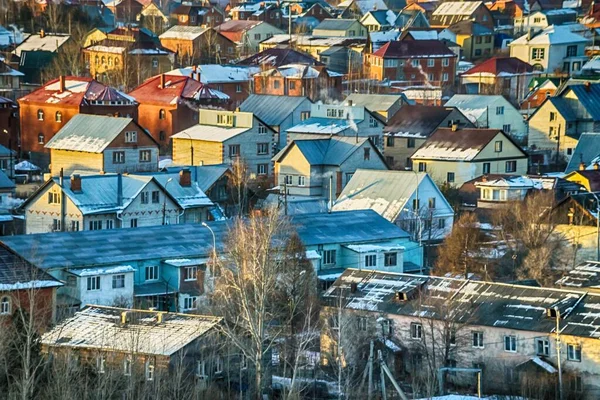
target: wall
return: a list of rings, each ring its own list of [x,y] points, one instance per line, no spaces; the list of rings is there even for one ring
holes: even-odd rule
[[[48,204],[48,192],[61,194],[60,188],[56,183],[52,182],[46,189],[41,192],[29,203],[24,210],[25,222],[25,234],[42,233],[46,233],[51,231],[54,219],[61,219],[61,204]],[[80,211],[68,197],[64,196],[66,202],[65,213],[65,229],[71,230],[71,221],[79,221],[80,230],[86,229],[83,225],[83,218]]]
[[[314,176],[310,173],[314,170],[316,175],[317,167],[312,168],[300,150],[296,146],[292,146],[284,158],[275,164],[275,172],[277,179],[277,184],[283,187],[285,180],[285,176],[291,175],[293,180],[292,185],[287,185],[288,193],[291,195],[318,196],[322,194],[322,178],[317,175]],[[298,185],[298,176],[305,176],[305,185],[302,187]]]
[[[239,145],[240,149],[240,155],[241,159],[246,165],[248,172],[251,177],[257,175],[259,164],[267,164],[267,175],[273,175],[272,163],[271,160],[274,155],[273,151],[275,143],[274,133],[267,127],[267,132],[263,134],[259,134],[259,122],[253,118],[253,124],[252,128],[230,139],[226,140],[223,144],[224,158],[228,161],[234,161],[229,158],[229,146],[234,145]],[[258,143],[268,144],[268,153],[263,155],[257,154],[257,147]]]
[[[158,149],[154,146],[147,146],[113,147],[112,145],[103,152],[104,172],[112,173],[152,172],[158,170]],[[113,152],[121,151],[125,152],[125,162],[121,164],[113,163]],[[140,161],[140,152],[144,150],[149,150],[151,153],[150,162],[144,162]]]
[[[111,274],[95,275],[100,277],[100,290],[87,291],[87,276],[77,277],[77,287],[75,288],[78,293],[77,297],[81,302],[82,307],[88,304],[102,305],[111,306],[115,305],[115,301],[128,301],[131,307],[133,304],[133,272],[129,272],[121,275],[125,275],[125,284],[124,288],[116,289],[112,289],[112,282],[113,276],[119,274]]]
[[[172,201],[169,197],[165,196],[162,188],[158,186],[155,182],[151,181],[144,188],[140,193],[123,211],[122,216],[122,227],[126,228],[131,227],[131,222],[133,219],[137,220],[137,227],[159,225],[163,225],[163,206],[165,209],[165,216],[167,224],[177,224],[179,215],[182,211],[177,204]],[[143,192],[148,192],[149,204],[141,204],[141,193]],[[159,203],[152,203],[152,191],[159,191]]]
[[[221,164],[225,162],[224,158],[225,150],[221,142],[211,142],[199,140],[194,140],[190,144],[190,139],[186,137],[181,138],[173,138],[173,163],[176,165],[212,165]],[[194,159],[191,163],[190,156],[190,145],[192,145],[194,152]]]
[[[575,129],[571,126],[570,130],[567,122],[557,110],[551,102],[546,101],[535,113],[529,120],[529,124],[528,147],[543,150],[548,150],[555,155],[558,148],[562,155],[568,160],[570,156],[568,152],[573,150],[577,144],[577,140],[565,135],[568,132],[574,133]],[[551,122],[550,117],[551,112],[555,113],[556,119]],[[554,128],[554,133],[550,136],[550,128]]]
[[[53,176],[57,176],[60,172],[62,168],[65,176],[70,176],[75,171],[102,171],[104,167],[103,153],[92,153],[55,149],[51,149],[51,157],[52,163],[50,167]]]
[[[182,104],[176,106],[165,104],[160,105],[143,103],[139,105],[138,114],[138,123],[147,130],[150,134],[160,145],[161,154],[167,154],[169,148],[172,135],[190,127],[198,122],[198,111],[186,106]],[[159,119],[161,109],[165,110],[165,119]]]

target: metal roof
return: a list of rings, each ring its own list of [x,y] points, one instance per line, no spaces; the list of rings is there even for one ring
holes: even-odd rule
[[[405,95],[401,94],[370,94],[352,93],[343,101],[347,104],[350,100],[355,105],[363,106],[371,112],[386,111],[396,104],[401,104],[407,102]]]
[[[314,30],[347,30],[353,26],[353,25],[359,21],[351,19],[327,18],[323,20],[320,24],[315,27]]]
[[[361,138],[357,139],[353,137],[333,137],[325,139],[300,139],[292,141],[273,158],[274,161],[278,161],[283,158],[288,151],[293,147],[297,147],[304,156],[309,164],[314,165],[340,165],[357,150],[359,150],[364,143],[368,142],[368,138]]]
[[[581,162],[585,163],[586,167],[592,165],[594,160],[600,156],[600,133],[587,132],[581,134],[572,155],[566,168],[564,173],[569,173],[578,170]]]
[[[211,189],[213,185],[229,171],[229,165],[223,164],[218,165],[190,166],[182,167],[184,166],[170,167],[166,168],[166,173],[179,173],[180,170],[184,168],[189,168],[191,172],[192,181],[197,183],[200,189],[205,193]],[[158,175],[162,172],[155,172],[153,173],[148,173],[154,176]]]
[[[571,108],[569,104],[569,101],[563,98],[559,97],[549,97],[547,101],[549,101],[557,110],[565,120],[569,122],[576,121],[577,117],[575,113]]]
[[[240,106],[240,111],[246,112],[250,112],[254,114],[269,126],[278,126],[282,124],[288,116],[292,113],[306,100],[310,101],[307,97],[289,96],[263,95],[251,94]]]
[[[251,128],[224,127],[222,126],[207,125],[197,124],[178,133],[172,136],[173,139],[188,139],[216,142],[224,142],[238,135],[250,130]]]
[[[600,83],[584,83],[586,84],[570,85],[569,88],[576,95],[579,102],[582,105],[595,121],[600,121]],[[568,90],[561,95],[562,98],[564,95]]]
[[[54,287],[63,286],[60,282],[42,270],[38,269],[36,266],[25,260],[15,252],[0,244],[0,292],[12,290],[32,288],[36,287],[40,288],[45,287]]]
[[[600,291],[600,261],[586,261],[581,263],[571,270],[566,272],[564,276],[555,283],[562,287],[578,289],[587,288],[594,288]]]

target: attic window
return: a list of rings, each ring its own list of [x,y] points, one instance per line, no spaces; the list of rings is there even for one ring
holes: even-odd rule
[[[126,131],[125,134],[125,142],[128,143],[136,143],[137,141],[137,131]]]
[[[7,296],[6,296],[2,298],[0,302],[0,315],[7,315],[11,313],[11,305],[10,298]]]
[[[365,148],[363,149],[364,151],[364,160],[370,160],[370,148]]]

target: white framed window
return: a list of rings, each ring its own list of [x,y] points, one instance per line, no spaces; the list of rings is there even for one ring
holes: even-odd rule
[[[185,275],[184,280],[187,281],[195,281],[197,278],[197,266],[192,266],[188,267],[185,267]]]
[[[105,356],[101,355],[99,356],[97,356],[96,362],[97,372],[102,374],[106,372],[106,360]]]
[[[58,110],[55,114],[55,122],[59,122],[58,123],[62,122],[62,113],[59,111]]]
[[[44,144],[45,142],[45,138],[44,134],[40,133],[39,135],[38,133],[38,144]]]
[[[435,65],[435,59],[431,58],[430,57],[427,61],[427,66],[430,67],[434,67]]]
[[[517,164],[518,163],[514,160],[510,161],[506,161],[505,166],[505,172],[509,173],[512,172],[516,172]]]
[[[284,183],[287,185],[293,185],[293,176],[289,175],[286,175],[284,178]]]
[[[337,260],[336,254],[336,250],[324,250],[322,253],[322,260],[324,265],[332,265],[336,264]]]
[[[582,358],[582,353],[581,346],[577,344],[568,344],[567,347],[567,360],[572,361],[581,362]]]
[[[411,63],[412,67],[416,67],[415,68],[419,67],[420,63],[418,59],[414,59],[410,61],[412,62]]]
[[[504,106],[497,106],[496,109],[496,115],[504,115]]]
[[[160,201],[160,192],[158,191],[152,191],[152,203],[154,204],[158,204]]]
[[[197,308],[197,299],[199,299],[195,296],[192,296],[184,298],[184,310],[193,310]]]
[[[397,67],[398,65],[398,60],[396,59],[384,59],[384,67],[386,68]]]
[[[234,158],[239,156],[240,154],[240,145],[229,145],[229,157]]]
[[[113,229],[114,225],[113,227],[114,223],[113,225],[113,220],[106,220],[106,229]]]
[[[503,132],[508,133],[512,132],[511,131],[511,125],[509,124],[504,124],[503,127]]]
[[[533,48],[532,51],[532,59],[535,60],[543,60],[545,56],[545,49],[543,48]]]
[[[145,377],[147,381],[152,381],[154,380],[155,372],[155,367],[153,362],[151,361],[147,361],[145,365]]]
[[[393,267],[397,266],[397,253],[395,252],[392,252],[388,253],[384,253],[384,266],[387,267]]]
[[[449,78],[449,77],[448,73],[444,72],[442,75],[442,81],[447,82]]]
[[[219,355],[217,355],[214,360],[214,372],[215,374],[219,374],[223,372],[223,365],[224,367],[223,358]]]
[[[537,339],[536,342],[536,354],[538,355],[549,356],[550,354],[550,343],[548,339]]]
[[[267,155],[269,152],[269,143],[257,143],[257,155]]]
[[[376,128],[378,126],[377,121],[373,116],[370,116],[369,119],[369,127],[373,127]]]
[[[265,125],[261,124],[259,124],[258,127],[258,134],[266,134],[267,132],[267,127]]]
[[[112,278],[112,288],[115,289],[124,288],[125,286],[125,275],[123,274],[119,274],[117,275],[113,275]]]
[[[422,338],[422,325],[419,323],[411,323],[410,330],[411,328],[411,338],[417,340],[421,340]]]
[[[206,362],[203,360],[198,360],[196,364],[196,377],[197,377],[201,379],[205,379],[207,378],[206,369]]]
[[[367,254],[369,255],[365,255],[365,267],[377,267],[377,255],[375,254]]]
[[[100,280],[100,276],[90,276],[92,277],[87,277],[87,291],[97,291],[101,289]]]
[[[393,332],[393,325],[392,320],[388,319],[383,319],[381,322],[382,335],[385,336],[391,336]]]
[[[443,58],[442,61],[442,66],[444,67],[448,67],[450,63],[450,59],[448,58]]]
[[[149,197],[150,195],[148,191],[145,191],[141,192],[141,204],[148,204],[149,202]]]
[[[40,109],[39,111],[38,109],[37,116],[39,121],[43,121],[44,119],[44,111]]]
[[[267,175],[268,173],[268,164],[258,164],[257,167],[257,175]]]
[[[151,151],[149,150],[140,150],[139,153],[139,161],[142,162],[150,162],[151,160]]]
[[[502,152],[503,146],[503,142],[501,141],[496,141],[495,144],[495,152],[497,153]]]
[[[126,131],[125,134],[125,142],[128,143],[136,143],[137,141],[137,131]]]
[[[362,316],[358,316],[360,317],[357,317],[357,326],[359,331],[367,331],[367,318]]]
[[[473,331],[472,336],[472,347],[477,348],[484,348],[484,341],[483,343],[484,333],[481,331]]]
[[[123,367],[124,375],[127,376],[131,376],[132,374],[132,359],[128,357],[123,360]]]
[[[241,93],[242,91],[242,85],[238,84],[236,86],[236,93]]]
[[[121,164],[125,163],[125,152],[123,151],[114,151],[112,155],[113,155],[113,163],[116,164]]]
[[[145,280],[147,281],[151,281],[158,280],[159,278],[159,272],[158,265],[155,265],[151,266],[146,266],[145,271]]]
[[[507,352],[517,352],[517,340],[516,336],[512,335],[506,335],[508,336],[504,336],[504,351]]]
[[[226,125],[230,126],[233,125],[233,115],[229,114],[218,114],[217,117],[217,124],[220,125]]]
[[[89,230],[102,230],[102,220],[95,220],[89,222]]]
[[[8,296],[4,296],[0,301],[0,315],[7,315],[11,313],[11,301],[9,297]]]
[[[61,198],[60,193],[54,192],[49,192],[48,195],[48,204],[60,204],[61,200]]]
[[[305,181],[306,177],[304,176],[298,176],[298,186],[304,187],[305,185]]]

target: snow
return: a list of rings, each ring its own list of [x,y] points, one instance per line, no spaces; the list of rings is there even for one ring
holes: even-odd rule
[[[306,253],[306,258],[309,260],[314,260],[321,259],[321,255],[316,251],[314,250],[307,250]]]
[[[546,45],[551,44],[555,45],[577,43],[588,42],[591,41],[578,34],[572,32],[572,28],[565,25],[556,26],[554,25],[550,25],[538,34],[531,38],[531,40],[527,40],[527,34],[526,34],[511,42],[508,46],[523,45]]]
[[[400,352],[401,350],[401,348],[392,341],[389,339],[385,339],[384,343],[386,347],[387,347],[394,352]]]
[[[532,361],[536,364],[544,369],[548,372],[552,374],[557,373],[557,371],[553,366],[539,358],[540,357],[535,357],[530,361]]]
[[[91,46],[87,48],[87,50],[92,51],[104,53],[118,54],[122,54],[125,50],[125,47],[113,46],[94,45],[96,46]]]
[[[260,67],[245,67],[228,65],[208,64],[203,65],[198,65],[197,70],[200,74],[200,81],[205,84],[214,83],[245,82],[250,81],[253,75],[260,72]],[[193,68],[190,67],[172,70],[166,74],[171,75],[177,75],[190,76]]]
[[[196,266],[200,265],[205,264],[209,261],[207,258],[200,258],[190,259],[181,258],[177,259],[173,259],[165,260],[164,263],[167,264],[178,267],[192,266]]]
[[[340,273],[327,274],[319,275],[316,277],[320,280],[327,281],[334,281],[339,278],[342,274],[342,272],[338,272]]]
[[[416,40],[438,40],[438,32],[434,30],[429,30],[431,31],[410,31],[410,35]]]
[[[106,267],[91,268],[79,269],[72,269],[68,271],[75,275],[83,277],[86,276],[104,275],[115,274],[132,273],[136,271],[132,266],[128,265],[122,265],[124,266]]]
[[[129,54],[136,55],[165,55],[169,54],[168,52],[160,49],[135,49],[131,51],[130,50]]]
[[[33,289],[46,288],[62,286],[62,283],[57,281],[45,280],[31,280],[33,281],[20,282],[9,284],[4,283],[0,283],[0,291],[7,291],[18,290]]]
[[[389,246],[377,245],[372,245],[366,244],[364,245],[345,245],[344,247],[356,252],[361,253],[376,252],[401,251],[405,250],[405,247],[396,245]]]
[[[89,82],[87,81],[82,81],[78,80],[66,79],[65,82],[65,91],[54,96],[59,97],[65,97],[71,94],[67,92],[76,93],[84,93],[88,90]],[[60,89],[60,81],[57,81],[52,84],[45,86],[45,90],[58,92]]]
[[[469,149],[443,147],[440,145],[435,144],[426,148],[419,149],[413,156],[413,158],[417,159],[421,158],[437,160],[452,160],[471,161],[480,153],[481,149],[475,148],[467,148]]]

